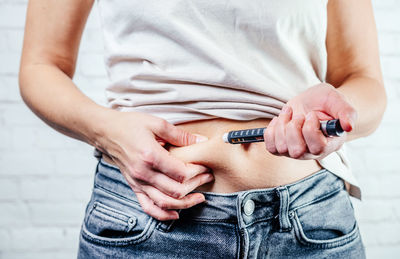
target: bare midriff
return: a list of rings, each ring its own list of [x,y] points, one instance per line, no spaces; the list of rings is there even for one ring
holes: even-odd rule
[[[171,146],[168,149],[171,155],[185,162],[200,164],[205,166],[211,169],[215,179],[214,181],[198,187],[196,191],[203,191],[221,193],[228,193],[251,189],[268,188],[293,183],[314,173],[320,170],[321,167],[316,160],[300,160],[271,154],[266,149],[264,142],[241,144],[234,144],[224,143],[222,138],[223,134],[232,130],[238,130],[252,128],[266,127],[270,120],[268,119],[258,119],[250,121],[242,121],[223,119],[219,118],[217,119],[194,121],[175,125],[188,132],[202,135],[209,138],[206,142],[181,147]],[[115,164],[109,157],[103,155],[103,159],[110,164]]]

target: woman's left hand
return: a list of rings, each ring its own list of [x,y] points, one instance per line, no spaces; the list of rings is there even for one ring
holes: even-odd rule
[[[320,159],[339,149],[346,140],[346,134],[340,137],[326,137],[320,129],[320,121],[335,119],[339,119],[341,126],[345,132],[349,132],[353,129],[357,116],[356,110],[351,106],[344,96],[331,85],[325,83],[321,83],[306,90],[290,100],[286,103],[278,117],[274,117],[266,129],[264,134],[265,144],[268,151],[275,155],[281,155],[297,159]]]

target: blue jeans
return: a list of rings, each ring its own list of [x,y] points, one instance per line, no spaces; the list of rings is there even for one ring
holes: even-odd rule
[[[308,177],[291,184],[274,188],[256,189],[225,194],[203,192],[207,202],[180,211],[180,219],[172,221],[160,221],[144,213],[135,195],[118,169],[101,159],[97,165],[93,191],[91,199],[87,206],[81,230],[78,258],[251,258],[365,258],[364,248],[361,238],[351,202],[342,180],[327,170],[323,169]]]

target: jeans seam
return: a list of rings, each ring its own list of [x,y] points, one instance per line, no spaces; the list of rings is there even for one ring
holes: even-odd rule
[[[241,254],[240,247],[240,236],[238,224],[235,224],[235,234],[237,239],[236,246],[236,258],[239,259],[240,257],[240,252]]]

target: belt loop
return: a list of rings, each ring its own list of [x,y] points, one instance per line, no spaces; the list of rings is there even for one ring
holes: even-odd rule
[[[280,230],[281,232],[286,231],[290,231],[292,226],[291,225],[289,218],[289,212],[288,214],[289,206],[289,194],[288,190],[284,185],[283,187],[279,187],[275,190],[277,190],[277,195],[278,195],[280,199],[279,218]]]

